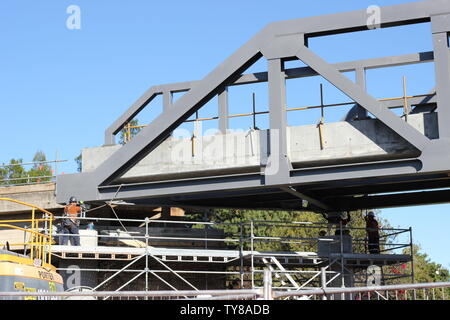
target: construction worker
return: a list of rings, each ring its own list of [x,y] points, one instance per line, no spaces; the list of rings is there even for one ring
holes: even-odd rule
[[[349,235],[350,233],[350,231],[347,225],[351,220],[351,216],[349,212],[347,212],[347,216],[344,220],[342,213],[339,217],[339,220],[337,226],[337,228],[335,232],[335,235],[340,236],[341,232],[340,228],[342,225],[342,234],[345,235]]]
[[[366,225],[366,229],[368,240],[368,250],[370,254],[379,254],[380,252],[379,239],[379,225],[376,219],[375,220],[375,215],[373,211],[370,211],[367,216],[365,216]]]
[[[76,219],[81,212],[81,208],[76,198],[72,196],[69,200],[69,203],[65,206],[64,211],[64,217],[62,224],[62,233],[63,235],[61,239],[61,245],[67,245],[70,237],[70,243],[75,246],[80,246],[79,231],[79,221],[80,220]],[[67,234],[75,235],[77,236],[67,236]]]

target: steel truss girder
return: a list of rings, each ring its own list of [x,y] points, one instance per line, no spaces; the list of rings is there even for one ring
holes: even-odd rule
[[[362,208],[384,208],[404,206],[422,205],[431,204],[448,203],[450,196],[450,189],[445,190],[425,191],[403,193],[398,193],[383,195],[378,195],[359,197],[343,197],[331,202],[342,210],[356,210]]]
[[[214,96],[223,94],[227,86],[268,80],[275,103],[271,102],[271,129],[281,129],[282,133],[278,140],[284,157],[285,133],[284,111],[276,115],[283,104],[282,97],[273,95],[274,91],[283,92],[280,86],[273,86],[275,80],[320,74],[397,133],[422,153],[420,158],[402,162],[392,161],[369,164],[354,164],[346,166],[292,170],[288,159],[280,174],[266,180],[267,176],[257,174],[240,177],[224,177],[167,183],[123,185],[119,198],[125,199],[157,197],[176,195],[200,194],[204,192],[213,192],[245,190],[273,187],[288,187],[320,182],[327,183],[335,180],[368,179],[374,176],[387,177],[411,176],[415,174],[450,170],[450,166],[446,162],[450,155],[443,147],[448,146],[448,141],[431,141],[390,112],[387,107],[396,106],[395,102],[383,104],[370,97],[364,90],[341,74],[342,71],[433,61],[435,53],[431,52],[367,60],[329,65],[304,45],[310,37],[363,30],[367,30],[367,16],[365,10],[274,23],[270,24],[202,80],[151,88],[120,118],[105,132],[105,143],[113,143],[113,136],[158,94],[164,94],[165,110],[170,106],[171,112],[164,112],[145,128],[131,141],[117,151],[93,172],[58,177],[58,202],[65,202],[68,194],[75,193],[90,201],[112,199],[120,186],[110,186],[113,180],[125,172],[158,146],[174,129]],[[433,0],[381,8],[381,27],[427,22],[435,15],[450,12],[450,1]],[[287,70],[279,70],[279,74],[271,78],[270,73],[242,75],[245,70],[263,55],[279,67],[281,59],[298,58],[306,63],[309,67]],[[443,100],[439,90],[446,79],[441,75],[437,87],[437,98],[417,99],[415,103],[435,103]],[[438,60],[448,64],[444,57],[448,56],[448,47],[440,48]],[[186,94],[172,105],[171,94],[187,90]],[[445,152],[444,160],[434,160],[437,152]],[[222,96],[224,105],[227,97]],[[271,137],[271,147],[275,144]]]
[[[298,58],[311,67],[319,74],[351,98],[361,106],[371,113],[379,120],[419,150],[422,151],[430,140],[418,131],[402,120],[387,108],[383,103],[378,101],[362,90],[363,89],[346,77],[306,47],[302,46],[297,54]]]
[[[156,86],[152,86],[105,131],[105,144],[110,145],[115,144],[114,139],[114,135],[120,131],[126,123],[130,121],[158,95],[166,93],[187,92],[199,81],[192,81],[190,82],[183,82]],[[331,65],[341,72],[350,72],[362,67],[365,70],[406,65],[431,62],[435,61],[433,52],[421,52],[421,53],[384,57],[337,63]],[[246,74],[242,75],[233,83],[228,86],[259,83],[268,81],[268,72],[258,72],[260,73]],[[310,67],[285,69],[284,72],[286,79],[291,79],[315,76],[317,73]],[[397,101],[384,102],[388,105],[398,105]],[[424,99],[414,98],[417,104]]]

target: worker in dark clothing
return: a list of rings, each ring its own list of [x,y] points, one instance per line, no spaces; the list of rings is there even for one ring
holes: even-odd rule
[[[342,226],[342,235],[348,235],[350,234],[350,230],[348,229],[347,225],[351,220],[351,216],[349,212],[347,212],[347,216],[348,217],[344,218],[341,216],[336,229],[335,234],[339,236],[341,233],[340,227]]]
[[[79,231],[79,221],[77,218],[81,212],[81,208],[77,201],[75,197],[70,197],[69,204],[65,206],[64,211],[64,217],[62,224],[62,230],[61,245],[67,245],[70,237],[70,243],[75,246],[80,246]],[[74,235],[76,236],[67,236],[68,234]]]
[[[373,211],[370,211],[366,217],[365,216],[366,225],[366,229],[368,240],[368,250],[370,254],[379,254],[380,252],[379,237],[379,225],[376,219]]]

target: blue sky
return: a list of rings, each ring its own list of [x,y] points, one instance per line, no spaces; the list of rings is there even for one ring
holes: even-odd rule
[[[0,163],[17,157],[29,162],[39,148],[53,159],[57,151],[58,157],[70,161],[59,166],[59,172],[71,173],[77,169],[74,160],[82,148],[102,145],[105,129],[149,87],[158,84],[201,79],[261,29],[270,22],[367,8],[370,4],[382,6],[410,2],[406,1],[368,1],[364,0],[328,1],[303,1],[279,0],[275,2],[250,0],[243,1],[229,0],[225,2],[201,0],[187,1],[168,1],[136,0],[127,2],[116,0],[57,0],[1,0],[0,5],[0,106],[2,113],[1,122],[3,137],[0,141]],[[329,62],[335,62],[432,50],[429,24],[415,26],[386,29],[312,39],[309,46]],[[448,205],[383,210],[382,216],[396,226],[413,227],[415,238],[432,258],[445,266],[450,268],[450,256],[445,247],[450,237],[445,227],[449,222]],[[402,96],[402,76],[408,78],[408,94],[426,94],[434,85],[433,63],[410,67],[399,67],[386,70],[372,70],[367,73],[369,93],[378,98]],[[319,84],[324,83],[325,103],[343,102],[350,100],[321,78],[303,79],[289,80],[287,86],[287,107],[319,104]],[[230,108],[232,113],[250,112],[251,108],[251,93],[256,92],[257,110],[267,110],[267,84],[230,88]],[[67,7],[73,4],[81,7],[81,30],[70,30],[66,27]],[[297,112],[289,113],[289,125],[316,123],[320,116],[318,110],[305,112],[300,117]],[[161,109],[161,101],[157,99],[148,110],[138,117],[141,123],[150,121]],[[341,120],[347,109],[343,109],[326,111],[325,120],[329,122]],[[200,111],[200,117],[215,115],[217,101],[213,100]],[[233,128],[249,129],[251,118],[230,121]],[[266,61],[259,61],[248,71],[264,71]],[[257,122],[261,129],[267,128],[267,116],[259,116]],[[213,121],[203,126],[207,129],[218,125]],[[291,62],[289,66],[296,67],[300,62]],[[354,74],[347,74],[353,80]]]

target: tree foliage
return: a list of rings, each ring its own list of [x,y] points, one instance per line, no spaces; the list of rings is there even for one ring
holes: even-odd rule
[[[77,172],[82,172],[82,155],[81,153],[75,158],[74,159],[75,163],[76,161],[77,167]]]
[[[9,164],[4,164],[0,169],[0,185],[15,185],[29,183],[38,183],[43,182],[50,181],[53,173],[51,166],[45,163],[46,159],[45,153],[39,150],[35,154],[33,159],[34,165],[28,170],[26,170],[23,164],[23,159],[11,159]]]
[[[413,245],[414,272],[416,282],[422,283],[427,282],[446,282],[450,281],[450,275],[449,271],[440,264],[435,262],[431,261],[427,254],[420,251],[421,249],[419,245]],[[410,254],[410,248],[404,250],[404,254]]]
[[[253,235],[261,238],[271,237],[275,240],[260,239],[253,242],[253,249],[259,251],[296,251],[317,252],[317,239],[321,237],[320,233],[333,236],[337,230],[336,225],[329,225],[324,217],[320,214],[310,212],[296,211],[244,210],[222,210],[214,210],[207,219],[220,224],[214,227],[222,229],[229,239],[236,239],[242,233],[244,251],[251,248],[250,237],[251,231],[249,223],[253,222]],[[428,256],[420,251],[419,246],[414,246],[414,266],[415,282],[422,282],[450,281],[449,271],[438,264],[429,260]],[[351,220],[348,224],[353,242],[353,253],[367,253],[366,240],[367,235],[366,231],[365,212],[359,211],[350,212]],[[382,253],[395,253],[410,254],[410,249],[406,248],[402,252],[388,250],[396,243],[404,240],[397,239],[397,235],[390,235],[397,233],[386,219],[380,219],[379,214],[377,219],[381,228],[380,233],[380,240]],[[393,275],[400,274],[406,275],[411,274],[411,264],[407,263],[400,266],[383,266],[383,272]],[[383,284],[411,283],[411,277],[405,276]],[[241,243],[231,242],[230,247],[237,248]],[[232,283],[236,282],[237,277],[229,277]],[[450,297],[450,288],[446,294]],[[198,217],[191,218],[198,221]],[[295,223],[287,223],[290,221]]]
[[[26,183],[26,179],[20,179],[27,177],[27,173],[22,165],[23,161],[22,159],[11,159],[8,165],[3,164],[3,166],[0,171],[1,179],[0,184],[5,185],[12,185],[17,184]]]
[[[38,150],[33,158],[33,162],[35,162],[32,167],[27,173],[28,176],[31,177],[30,182],[43,182],[50,181],[53,174],[53,170],[52,169],[48,163],[44,163],[47,161],[46,156],[44,152],[40,150]]]
[[[130,125],[131,127],[138,126],[138,119],[132,119],[120,132],[119,143],[122,144],[124,144],[129,141],[129,140],[140,132],[142,128],[130,128],[129,133],[128,130],[127,125]]]
[[[317,247],[317,240],[323,232],[327,235],[335,235],[338,229],[337,225],[328,224],[326,219],[320,214],[311,212],[297,211],[244,210],[216,210],[210,217],[210,221],[225,223],[224,225],[220,226],[228,236],[235,237],[240,233],[241,224],[243,224],[242,231],[244,239],[249,239],[251,232],[250,222],[253,221],[253,234],[257,237],[263,237],[284,238],[286,241],[263,239],[254,242],[254,248],[257,250],[270,251],[316,251]],[[354,211],[349,213],[351,217],[351,221],[346,225],[351,229],[351,233],[353,240],[353,252],[362,253],[366,252],[366,235],[364,215],[361,211]],[[394,241],[394,237],[383,237],[385,232],[381,231],[381,237],[388,243]],[[381,220],[379,224],[385,228],[391,228],[389,224],[386,220]],[[249,249],[249,241],[245,241],[244,249]]]

